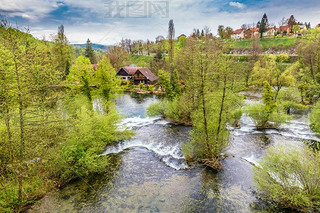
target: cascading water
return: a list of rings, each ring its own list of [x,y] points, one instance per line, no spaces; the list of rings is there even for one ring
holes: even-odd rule
[[[108,147],[103,154],[111,158],[117,162],[109,167],[116,168],[114,172],[97,175],[88,179],[80,180],[68,185],[64,188],[47,196],[29,212],[177,212],[285,212],[281,209],[269,209],[271,203],[265,203],[256,197],[252,170],[253,166],[259,166],[259,160],[263,158],[268,147],[279,145],[302,147],[304,139],[319,141],[308,126],[307,115],[295,115],[294,119],[282,126],[278,130],[270,129],[262,131],[256,130],[253,120],[244,114],[241,119],[241,128],[230,130],[230,144],[224,152],[229,156],[223,161],[225,168],[217,172],[201,167],[188,169],[181,151],[181,144],[188,139],[191,127],[179,126],[172,125],[159,117],[149,118],[145,116],[146,107],[159,100],[157,97],[149,95],[140,95],[132,93],[117,97],[117,108],[124,117],[123,121],[119,124],[119,128],[128,128],[133,130],[136,134],[133,139],[122,142],[116,146]],[[257,102],[256,97],[246,101],[246,105]],[[97,111],[102,108],[97,100],[95,107]]]

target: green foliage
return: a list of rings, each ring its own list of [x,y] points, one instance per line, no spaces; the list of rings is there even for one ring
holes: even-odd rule
[[[89,59],[91,64],[95,64],[96,62],[96,57],[93,47],[92,49],[92,44],[90,40],[88,39],[87,39],[85,51],[84,56],[88,58]]]
[[[147,109],[146,114],[147,116],[152,117],[163,115],[164,115],[165,111],[167,107],[167,103],[165,101],[161,101],[159,102],[150,104]]]
[[[310,124],[310,128],[315,132],[318,134],[320,134],[320,101],[318,101],[314,106],[310,115],[309,116]]]
[[[74,90],[80,92],[81,92],[87,96],[90,101],[92,100],[92,92],[91,83],[92,85],[94,75],[93,68],[89,59],[83,56],[79,56],[76,60],[75,64],[71,66],[70,73],[67,78],[67,82],[69,87]],[[100,73],[101,74],[102,70]]]
[[[166,93],[166,97],[170,99],[172,99],[174,97],[172,85],[170,79],[170,74],[167,72],[163,70],[159,70],[158,74],[159,78],[159,83],[163,88],[164,86],[164,89]]]
[[[263,97],[264,109],[267,114],[271,114],[277,107],[277,105],[273,98],[273,92],[271,88],[271,87],[267,81],[264,81],[264,92]]]
[[[112,66],[109,59],[105,56],[104,55],[100,61],[99,61],[97,69],[95,72],[94,76],[93,83],[96,87],[95,93],[99,96],[105,97],[104,98],[108,101],[109,101],[113,94],[117,92],[121,83],[121,80],[117,77],[116,72],[116,71]]]
[[[116,124],[120,121],[120,117],[112,104],[104,107],[108,108],[107,113],[102,114],[94,111],[92,109],[89,101],[83,97],[79,96],[74,98],[70,98],[66,104],[67,106],[68,114],[73,118],[72,127],[70,131],[65,135],[66,141],[61,145],[60,152],[60,157],[54,159],[55,169],[52,173],[59,181],[63,183],[78,177],[96,173],[103,172],[110,163],[107,156],[100,156],[106,146],[121,140],[130,138],[133,134],[127,131],[120,132]]]
[[[174,96],[178,96],[180,95],[182,91],[179,81],[179,74],[177,70],[178,69],[174,69],[171,75],[171,77],[170,81],[172,86],[172,91],[173,89]]]
[[[240,124],[240,120],[243,114],[243,110],[241,108],[237,108],[239,109],[234,110],[231,115],[230,124],[235,127],[239,127],[240,126],[239,122]]]
[[[278,50],[281,49],[286,49],[293,48],[296,46],[297,38],[295,37],[283,37],[285,38],[280,38],[264,39],[260,40],[260,43],[262,47],[262,50],[267,50],[271,48],[274,49]],[[241,41],[229,41],[230,44],[232,49],[250,49],[252,45],[252,40],[243,40]]]
[[[264,197],[268,199],[276,202],[286,207],[299,210],[305,212],[317,211],[320,206],[320,156],[319,152],[315,152],[307,147],[303,148],[291,148],[280,146],[281,147],[271,148],[267,151],[267,154],[259,164],[259,166],[254,168],[254,179],[257,184],[259,193]]]
[[[260,128],[276,127],[290,119],[290,116],[285,113],[282,107],[279,107],[277,103],[274,101],[273,97],[273,93],[270,85],[265,80],[264,84],[265,90],[263,97],[263,104],[259,103],[253,104],[246,107],[245,111],[247,115],[254,119],[255,122],[257,127]]]

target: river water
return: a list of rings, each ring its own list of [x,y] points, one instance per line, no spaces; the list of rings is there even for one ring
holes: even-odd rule
[[[225,168],[217,172],[205,167],[188,168],[181,151],[181,143],[187,140],[191,127],[173,125],[158,117],[150,118],[145,116],[146,109],[150,104],[158,101],[157,96],[132,93],[119,96],[116,101],[119,112],[125,117],[118,128],[129,127],[137,134],[129,141],[125,141],[116,146],[107,148],[103,154],[111,157],[113,161],[113,169],[97,176],[76,181],[68,185],[64,188],[51,193],[38,202],[29,212],[162,212],[166,213],[174,212],[286,212],[281,209],[270,208],[271,203],[266,203],[258,198],[255,193],[255,185],[252,179],[252,169],[264,155],[267,148],[280,144],[295,146],[303,146],[305,140],[320,141],[309,129],[307,115],[295,115],[293,120],[283,126],[278,130],[257,131],[252,120],[248,116],[242,115],[240,129],[231,129],[230,146],[224,151],[229,155],[223,162]],[[246,105],[256,102],[255,98],[246,99]]]

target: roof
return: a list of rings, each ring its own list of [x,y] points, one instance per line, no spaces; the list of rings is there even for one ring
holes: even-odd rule
[[[288,25],[284,26],[280,26],[279,29],[280,32],[286,31],[290,30],[290,26]]]
[[[251,30],[253,32],[259,32],[259,28],[249,28],[249,30]]]
[[[241,29],[236,29],[238,30],[233,31],[233,34],[239,34],[243,32],[245,30]]]
[[[155,81],[158,80],[158,77],[151,72],[147,67],[131,67],[128,66],[120,68],[120,70],[122,69],[126,71],[129,75],[133,75],[138,71],[140,71],[147,79],[151,81]]]

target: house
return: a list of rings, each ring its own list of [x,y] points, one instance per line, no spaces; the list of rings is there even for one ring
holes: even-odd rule
[[[136,85],[140,84],[138,83],[149,84],[153,84],[157,82],[158,81],[158,77],[153,74],[147,67],[139,67],[131,66],[127,66],[119,69],[119,70],[117,73],[118,76],[120,76],[122,81],[126,81],[129,80],[131,81]]]
[[[260,35],[259,30],[259,28],[251,28],[247,29],[244,33],[244,38],[247,39],[254,38],[252,37],[258,36]]]
[[[316,28],[320,28],[320,23],[316,25]]]
[[[263,34],[263,36],[274,36],[277,30],[275,27],[270,27],[272,28],[268,28]]]
[[[291,32],[291,28],[290,25],[285,25],[287,26],[280,26],[278,29],[279,32],[283,34],[283,33],[288,34]]]
[[[179,35],[177,39],[179,40],[181,38],[186,38],[188,37],[184,34],[181,34],[180,37]]]
[[[231,35],[231,38],[236,39],[243,39],[244,37],[244,30],[242,29],[238,29],[232,32],[234,33]]]

